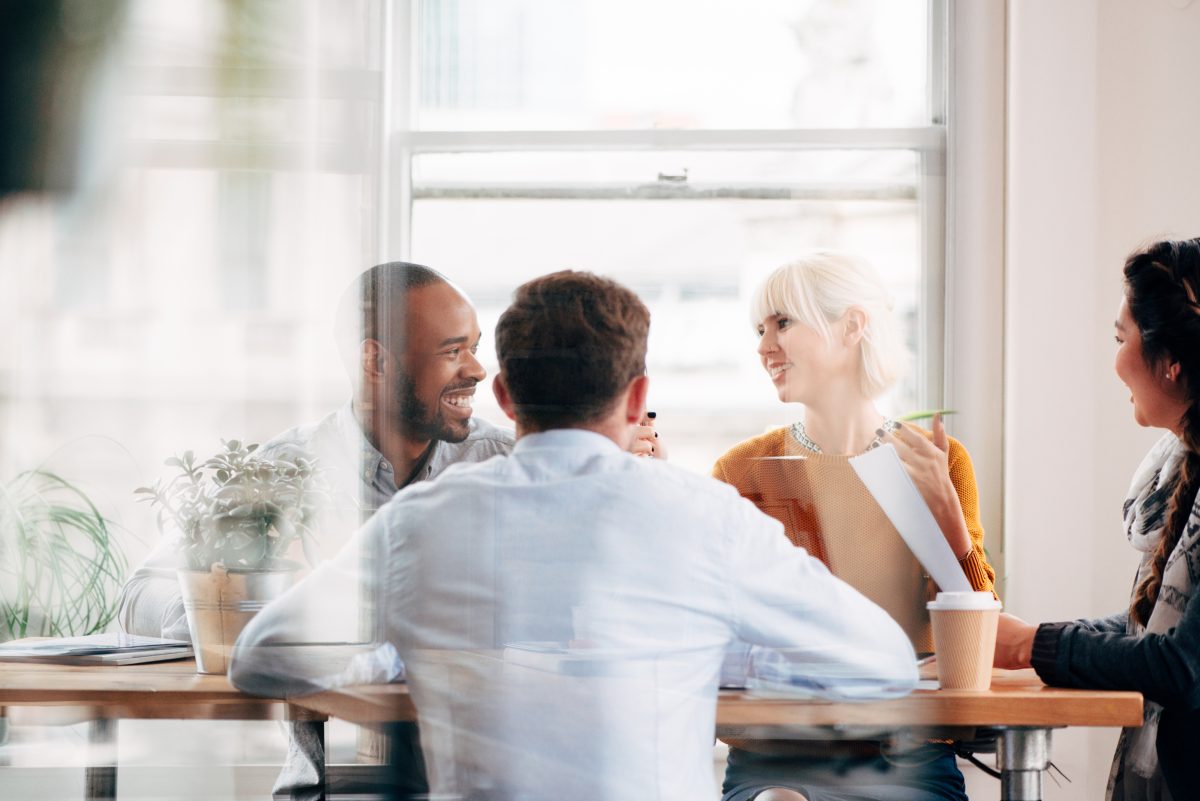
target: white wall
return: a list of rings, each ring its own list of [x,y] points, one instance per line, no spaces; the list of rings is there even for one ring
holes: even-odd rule
[[[1002,522],[1003,494],[1003,384],[1004,274],[1005,85],[1005,3],[958,0],[950,5],[952,30],[950,74],[951,85],[949,158],[947,274],[946,349],[946,406],[959,412],[947,422],[953,434],[968,445],[981,491],[980,510],[990,562],[998,568],[997,584],[1002,597],[1006,596],[1005,557]]]
[[[1200,125],[1195,83],[1200,70],[1200,5],[1186,0],[1009,0],[1008,31],[1005,264],[1004,510],[1009,610],[1034,621],[1113,613],[1126,604],[1136,560],[1120,528],[1120,505],[1132,471],[1157,434],[1137,427],[1131,416],[1127,392],[1112,373],[1112,324],[1120,298],[1123,256],[1143,241],[1165,235],[1200,236],[1200,153],[1195,145]],[[1060,790],[1048,781],[1047,799],[1100,798],[1116,733],[1071,731],[1056,735],[1055,760],[1074,781]]]

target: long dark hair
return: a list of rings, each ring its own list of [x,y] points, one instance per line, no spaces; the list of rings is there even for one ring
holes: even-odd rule
[[[1166,562],[1184,532],[1200,483],[1200,239],[1158,242],[1130,255],[1124,267],[1126,302],[1141,337],[1143,358],[1152,371],[1159,372],[1172,363],[1177,363],[1180,369],[1176,380],[1185,391],[1188,406],[1181,421],[1180,434],[1186,449],[1168,504],[1163,535],[1152,556],[1151,571],[1136,589],[1130,608],[1131,618],[1140,625],[1145,625],[1158,598]]]

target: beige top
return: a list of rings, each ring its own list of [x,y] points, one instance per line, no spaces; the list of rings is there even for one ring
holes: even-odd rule
[[[816,454],[798,444],[787,428],[779,428],[738,444],[717,461],[712,475],[736,487],[742,495],[782,523],[789,540],[825,563],[831,571],[888,612],[907,633],[917,652],[933,652],[932,633],[925,602],[935,596],[937,588],[850,465],[848,456]],[[974,590],[993,590],[994,572],[985,558],[973,467],[964,446],[951,438],[947,468],[958,495],[973,546],[960,563]],[[732,747],[781,756],[811,754],[811,745],[793,740],[746,740],[729,731],[722,739]],[[852,750],[856,742],[841,744]]]
[[[784,427],[739,444],[719,459],[713,471],[715,477],[735,486],[742,495],[782,523],[790,540],[824,562],[834,573],[890,613],[904,629],[918,652],[933,651],[929,617],[924,604],[936,594],[935,585],[850,465],[848,456],[815,454],[801,446]],[[972,541],[972,548],[961,563],[972,588],[991,592],[994,574],[983,553],[974,472],[964,446],[951,439],[948,457],[950,477],[958,493]]]

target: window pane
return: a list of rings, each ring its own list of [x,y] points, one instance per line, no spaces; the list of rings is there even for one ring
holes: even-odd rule
[[[768,271],[813,248],[830,247],[852,250],[872,260],[891,288],[911,346],[915,340],[920,267],[918,203],[914,200],[860,201],[554,201],[460,199],[415,201],[413,259],[444,270],[460,283],[476,302],[485,334],[481,354],[492,371],[495,360],[491,332],[515,285],[539,275],[564,268],[584,269],[608,275],[635,288],[654,314],[650,342],[651,406],[662,415],[659,423],[671,434],[672,461],[707,473],[716,457],[737,441],[799,417],[799,407],[782,405],[756,359],[756,341],[748,316],[749,294]],[[911,377],[882,404],[893,412],[913,410],[917,397]],[[481,393],[477,398],[478,414],[488,419],[501,419],[499,410]]]
[[[722,0],[421,0],[419,18],[418,127],[429,130],[696,128],[888,127],[924,125],[926,121],[927,0],[757,0],[751,3]]]

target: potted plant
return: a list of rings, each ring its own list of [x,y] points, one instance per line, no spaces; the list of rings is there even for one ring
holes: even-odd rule
[[[101,632],[115,617],[117,600],[126,568],[125,556],[110,534],[110,524],[84,492],[53,472],[31,469],[0,485],[0,641],[29,636],[74,636]]]
[[[110,537],[110,524],[84,492],[53,472],[31,469],[0,485],[0,641],[31,636],[75,636],[100,632],[113,620],[127,562],[117,542]],[[7,739],[8,721],[0,707],[0,744]]]
[[[228,653],[240,632],[258,610],[289,587],[299,566],[288,554],[298,543],[310,565],[315,563],[315,536],[311,526],[317,511],[328,499],[328,493],[314,460],[301,455],[267,458],[256,453],[258,445],[232,440],[223,443],[224,449],[205,461],[198,461],[191,450],[164,462],[177,471],[172,477],[134,491],[157,508],[160,532],[178,535],[181,558],[179,577],[189,627],[200,673],[226,673]]]

